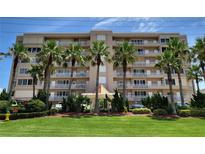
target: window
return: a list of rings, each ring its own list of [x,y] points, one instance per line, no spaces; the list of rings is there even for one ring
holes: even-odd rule
[[[106,40],[106,36],[104,35],[97,35],[97,40],[101,41],[105,41]]]
[[[32,79],[28,79],[28,85],[32,85]]]
[[[145,85],[145,80],[134,80],[134,84],[141,85]]]
[[[104,84],[106,84],[106,77],[99,77],[99,83]]]
[[[175,79],[172,79],[172,85],[175,85]],[[166,85],[170,84],[168,83],[168,79],[165,80]]]
[[[106,72],[106,66],[100,66],[99,69],[100,72]]]
[[[134,74],[141,74],[145,73],[145,70],[141,69],[138,70],[134,69]]]
[[[162,52],[164,52],[167,48],[166,47],[162,47]]]
[[[169,41],[169,39],[167,38],[162,38],[161,41],[162,44],[167,44]]]
[[[140,55],[144,55],[144,49],[138,49],[138,54]]]
[[[28,74],[27,70],[28,72],[28,69],[26,68],[20,68],[20,69],[19,73],[22,74]]]
[[[135,91],[135,96],[146,96],[146,91]]]

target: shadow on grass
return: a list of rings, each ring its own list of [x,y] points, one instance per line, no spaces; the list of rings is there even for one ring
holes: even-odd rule
[[[151,115],[153,116],[148,116],[155,120],[166,121],[176,121],[181,117],[173,116],[157,116]]]

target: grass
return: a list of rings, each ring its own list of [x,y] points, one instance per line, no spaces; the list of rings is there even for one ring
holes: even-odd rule
[[[191,136],[200,137],[205,136],[205,119],[195,118],[182,118],[173,120],[173,119],[168,120],[164,119],[155,119],[151,117],[143,116],[81,116],[79,117],[48,117],[29,119],[15,120],[6,122],[0,121],[0,136],[23,136],[38,136],[47,137],[52,136],[64,137],[69,136],[67,137],[76,136],[80,137],[89,136],[95,136],[102,137],[100,136],[113,137],[134,137],[138,136],[147,137],[153,136],[176,137],[180,136],[191,137]]]

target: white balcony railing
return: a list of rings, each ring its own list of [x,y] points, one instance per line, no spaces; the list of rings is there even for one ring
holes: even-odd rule
[[[56,73],[51,76],[53,77],[70,77],[71,75],[71,73]],[[87,77],[87,73],[73,73],[73,77]]]
[[[54,89],[68,89],[69,88],[69,84],[51,84],[51,88]],[[86,88],[86,84],[72,84],[71,87],[73,89],[85,89]]]

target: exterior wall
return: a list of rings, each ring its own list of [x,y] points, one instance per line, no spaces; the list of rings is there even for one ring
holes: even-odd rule
[[[93,44],[90,42],[97,40],[98,36],[101,35],[105,36],[105,42],[109,47],[109,49],[111,56],[114,54],[114,49],[119,41],[125,40],[132,41],[139,40],[143,40],[143,43],[139,42],[133,42],[137,49],[143,49],[143,51],[140,55],[138,52],[138,58],[135,64],[129,64],[128,68],[127,77],[127,94],[129,101],[133,102],[138,101],[142,98],[155,93],[159,92],[165,95],[169,92],[169,86],[164,84],[166,77],[168,76],[158,69],[154,67],[156,61],[156,57],[161,54],[163,49],[167,45],[159,41],[162,39],[167,39],[171,37],[179,37],[187,43],[186,36],[175,33],[114,33],[111,31],[92,31],[89,33],[47,33],[27,33],[22,36],[18,36],[16,41],[21,42],[28,48],[40,48],[45,40],[53,39],[58,41],[59,45],[63,46],[67,46],[73,42],[79,42],[86,51]],[[76,84],[72,86],[72,90],[74,93],[91,92],[95,92],[96,76],[96,66],[92,66],[89,64],[85,67],[77,65],[75,69],[76,73],[74,79]],[[100,77],[107,79],[104,85],[110,92],[114,92],[114,89],[118,88],[121,92],[122,87],[119,83],[122,79],[122,68],[113,69],[113,63],[104,62],[103,69],[107,70],[104,72],[100,72]],[[57,101],[63,98],[58,96],[57,97],[57,93],[67,91],[67,85],[58,85],[59,80],[69,80],[69,73],[70,68],[66,68],[66,69],[61,66],[55,66],[59,70],[65,70],[66,74],[56,74],[52,75],[51,80],[51,101]],[[32,85],[19,86],[18,83],[15,88],[15,93],[14,97],[17,99],[21,99],[23,98],[27,99],[32,96]],[[185,74],[181,74],[182,78],[183,89],[185,96],[185,100],[187,103],[190,99],[192,92],[192,87],[191,81],[187,81]],[[19,68],[29,68],[31,63],[20,63],[19,62],[15,79],[17,81],[20,79],[32,79],[28,74],[19,74]],[[173,79],[175,79],[175,85],[173,85],[174,94],[176,98],[176,100],[180,100],[178,82],[177,75],[173,73]],[[145,80],[145,85],[141,86],[137,86],[133,83],[139,82],[134,80]],[[146,96],[135,96],[135,93],[146,91]],[[134,70],[140,70],[138,69],[144,70],[144,74],[136,74]],[[37,90],[42,88],[42,84],[40,81],[36,87]],[[35,58],[35,53],[29,53],[32,58]],[[35,64],[35,59],[33,59],[33,64]]]

